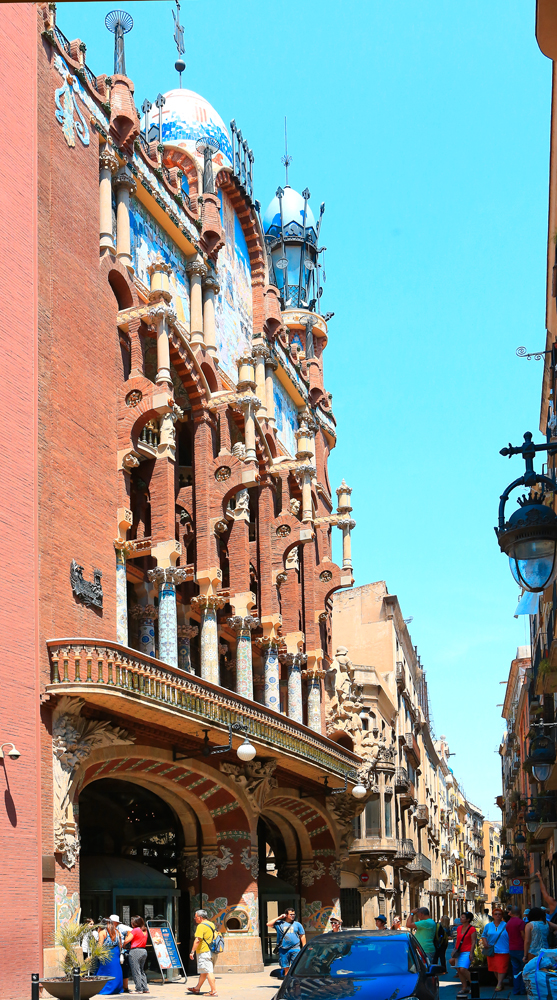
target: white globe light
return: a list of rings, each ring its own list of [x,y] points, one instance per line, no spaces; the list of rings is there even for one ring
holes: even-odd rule
[[[240,745],[237,751],[237,755],[239,759],[245,762],[251,761],[255,757],[256,753],[256,748],[250,743],[248,738],[246,736],[244,743]]]
[[[352,788],[352,795],[357,799],[361,799],[368,793],[366,788],[363,784],[359,783]]]

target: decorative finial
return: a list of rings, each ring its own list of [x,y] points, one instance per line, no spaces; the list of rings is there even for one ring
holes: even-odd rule
[[[179,58],[175,63],[175,68],[179,74],[179,81],[180,89],[182,86],[182,72],[186,69],[186,64],[182,57],[185,53],[184,38],[184,27],[180,22],[180,4],[179,0],[175,0],[177,10],[172,12],[175,25],[174,39],[176,44]]]
[[[285,155],[283,156],[281,161],[285,167],[285,186],[289,186],[288,179],[288,170],[289,166],[292,161],[292,157],[288,155],[287,136],[287,119],[285,115],[285,123],[284,127],[285,137]]]
[[[124,35],[130,31],[133,27],[133,19],[129,13],[121,10],[113,10],[106,15],[105,20],[105,27],[115,35],[114,66],[114,74],[119,75],[126,76],[124,44]]]
[[[196,151],[204,157],[203,184],[203,193],[215,194],[212,160],[214,153],[218,151],[220,147],[219,141],[213,137],[208,135],[201,138],[196,141]]]

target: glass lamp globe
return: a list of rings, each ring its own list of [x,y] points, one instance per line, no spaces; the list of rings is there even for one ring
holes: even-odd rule
[[[367,790],[365,786],[361,783],[357,783],[352,789],[352,794],[354,798],[358,799],[362,799],[367,794]]]
[[[256,749],[249,741],[248,737],[246,736],[243,744],[240,745],[237,750],[237,755],[240,760],[244,762],[249,762],[255,757],[256,753]]]
[[[553,764],[546,763],[542,764],[533,765],[532,770],[532,774],[535,780],[539,782],[545,782],[549,777],[553,769]]]
[[[541,593],[557,578],[557,517],[553,510],[535,498],[523,501],[518,510],[514,511],[509,520],[497,533],[500,547],[508,557],[512,574],[518,585],[529,592]]]

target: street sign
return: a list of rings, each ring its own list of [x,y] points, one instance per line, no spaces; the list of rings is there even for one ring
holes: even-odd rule
[[[147,925],[150,937],[161,972],[163,983],[165,982],[164,970],[166,970],[169,979],[172,969],[180,970],[181,974],[185,976],[185,970],[177,948],[173,933],[171,928],[167,921],[161,920],[148,920]]]
[[[520,879],[513,879],[511,883],[514,886],[519,886],[522,884]]]
[[[512,894],[523,894],[523,886],[521,885],[511,885],[509,888],[509,893]]]
[[[369,875],[365,872],[360,875],[360,881],[363,883],[367,883],[369,880]]]

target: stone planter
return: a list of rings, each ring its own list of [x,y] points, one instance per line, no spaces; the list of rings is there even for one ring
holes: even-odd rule
[[[50,979],[41,979],[40,984],[50,995],[58,1000],[73,1000],[73,980],[65,978],[58,977]],[[83,976],[81,979],[80,990],[80,994],[81,1000],[88,1000],[99,993],[106,983],[112,981],[114,977]]]

